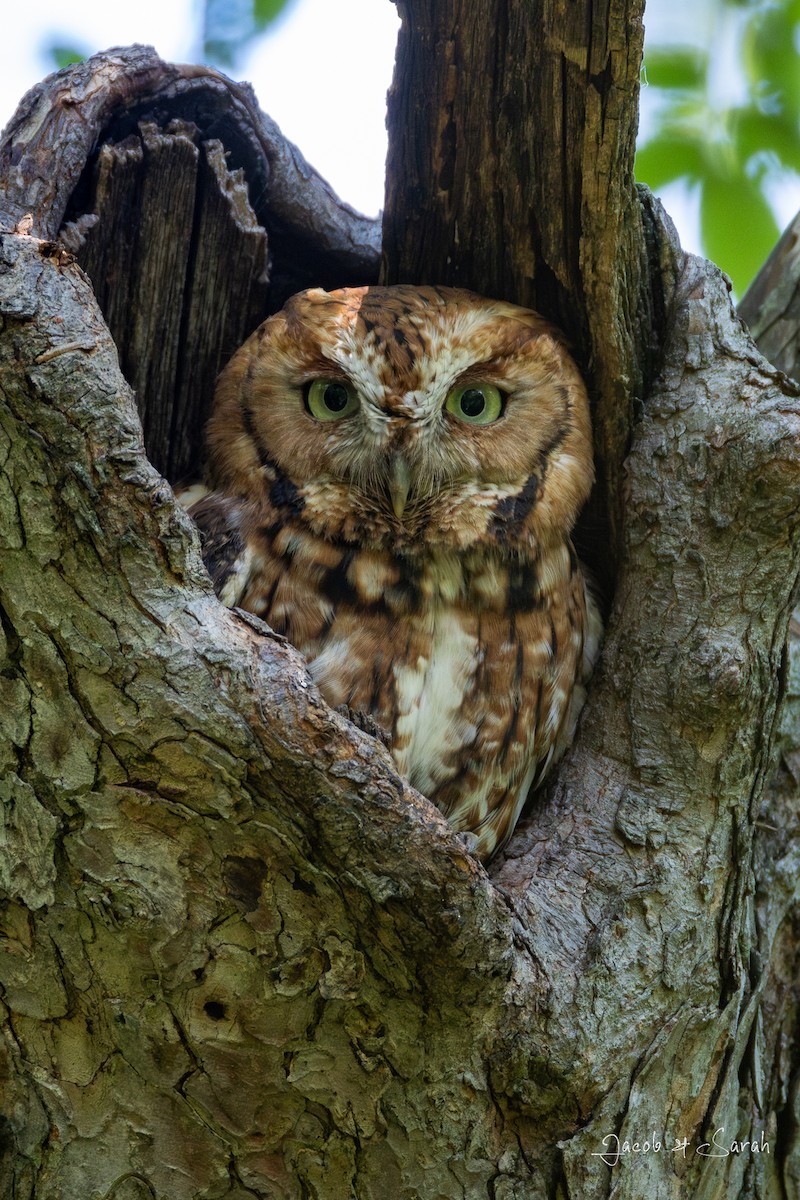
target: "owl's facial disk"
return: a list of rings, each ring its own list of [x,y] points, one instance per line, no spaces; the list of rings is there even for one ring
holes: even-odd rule
[[[558,334],[536,313],[457,289],[394,287],[302,292],[257,330],[223,373],[209,430],[212,470],[218,479],[246,494],[246,472],[261,471],[269,460],[300,488],[319,525],[324,519],[323,505],[345,504],[371,525],[400,533],[429,520],[433,505],[454,513],[463,504],[521,512],[540,525],[570,526],[587,495],[592,479],[591,440],[586,389]],[[243,429],[241,445],[250,444],[249,465],[235,463],[227,433],[237,420]],[[548,492],[559,495],[557,504],[547,503]]]

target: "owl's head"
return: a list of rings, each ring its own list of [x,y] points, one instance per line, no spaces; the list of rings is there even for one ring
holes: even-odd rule
[[[534,312],[457,289],[400,285],[300,292],[251,336],[221,375],[208,435],[212,486],[252,500],[268,496],[272,506],[288,505],[322,536],[410,548],[422,541],[460,549],[492,541],[511,552],[545,545],[568,534],[589,492],[593,477],[589,408],[584,384],[557,331]]]

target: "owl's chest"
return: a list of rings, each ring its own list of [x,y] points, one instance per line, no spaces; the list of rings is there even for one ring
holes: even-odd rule
[[[475,693],[485,654],[476,619],[450,606],[436,606],[422,614],[406,615],[400,622],[385,612],[339,612],[320,652],[310,658],[310,671],[329,703],[367,712],[392,735],[392,749],[399,768],[421,790],[431,790],[444,751],[473,740],[478,732],[465,714],[467,696]]]
[[[545,756],[565,717],[578,665],[580,635],[564,638],[563,653],[556,654],[552,622],[545,613],[519,615],[471,613],[455,606],[443,605],[396,623],[382,613],[339,614],[321,651],[309,659],[311,672],[328,702],[368,713],[390,733],[392,753],[399,770],[417,788],[449,813],[464,793],[477,796],[496,787],[500,793],[522,781],[532,762]]]
[[[571,599],[569,549],[545,563],[550,586],[547,598],[535,593],[526,563],[509,564],[485,554],[473,563],[460,556],[431,554],[413,573],[399,560],[373,552],[343,553],[322,548],[314,555],[300,553],[297,533],[272,580],[265,576],[254,591],[261,614],[296,645],[308,660],[311,673],[328,703],[369,714],[390,734],[393,755],[400,771],[419,789],[448,811],[459,791],[504,788],[525,777],[532,756],[541,757],[560,726],[575,676],[582,639],[582,585]]]

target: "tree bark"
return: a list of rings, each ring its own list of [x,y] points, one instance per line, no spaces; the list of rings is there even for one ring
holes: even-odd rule
[[[597,401],[629,431],[623,517],[613,518],[619,564],[606,644],[575,748],[500,860],[486,873],[433,807],[394,772],[384,747],[327,708],[298,655],[259,620],[221,608],[199,559],[198,537],[149,461],[116,347],[81,267],[53,239],[71,207],[97,127],[150,110],[137,88],[191,89],[196,115],[230,86],[209,70],[166,67],[140,51],[107,57],[84,69],[107,80],[78,108],[72,138],[50,138],[48,121],[73,119],[55,101],[78,73],[51,81],[24,106],[2,145],[9,224],[0,249],[0,794],[3,800],[4,1195],[49,1200],[790,1196],[799,1176],[793,1073],[796,1071],[797,785],[791,779],[791,715],[800,695],[800,673],[784,651],[799,566],[800,406],[796,387],[761,358],[732,311],[723,276],[682,254],[658,204],[637,219],[627,159],[615,261],[608,257],[616,219],[610,210],[597,246],[569,240],[563,262],[606,262],[591,316],[573,299],[594,358]],[[305,243],[333,263],[356,226],[300,172]],[[564,109],[575,123],[536,129],[537,154],[567,142],[593,120],[589,92],[598,88],[592,49],[569,34],[569,64],[582,46],[584,104]],[[630,125],[636,78],[611,54],[612,97]],[[717,1131],[770,1149],[711,1158],[701,1149]],[[406,40],[398,70],[424,52],[439,88],[447,55]],[[252,108],[236,144],[268,146],[271,126]],[[660,372],[640,405],[636,381],[650,378],[646,348],[653,330],[663,349]],[[622,439],[601,418],[600,449],[620,478]],[[616,7],[583,28],[621,29],[628,17]],[[783,738],[784,772],[768,791],[773,748]],[[264,199],[262,229],[292,228]],[[647,302],[645,331],[632,331],[633,296]],[[614,1165],[608,1135],[637,1144]],[[487,290],[477,269],[459,280]]]
[[[800,213],[788,226],[739,305],[739,314],[746,323],[763,354],[777,367],[793,378],[800,376],[800,315],[798,243],[800,236]]]

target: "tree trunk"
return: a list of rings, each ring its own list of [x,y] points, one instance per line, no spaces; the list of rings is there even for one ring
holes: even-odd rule
[[[622,7],[545,6],[535,22],[523,0],[497,7],[491,44],[478,38],[477,4],[407,4],[395,83],[383,268],[387,278],[458,282],[537,306],[567,326],[591,374],[602,485],[595,506],[608,517],[594,557],[617,564],[605,647],[574,749],[501,858],[486,873],[430,804],[397,775],[384,748],[324,705],[296,652],[257,619],[219,606],[202,565],[195,530],[146,456],[133,395],[119,364],[136,379],[152,455],[174,473],[195,466],[204,403],[185,384],[195,348],[215,331],[205,373],[236,325],[279,306],[287,288],[375,277],[373,230],[339,203],[240,89],[209,69],[168,67],[142,49],[106,55],[48,81],[25,101],[0,150],[5,189],[0,278],[0,788],[3,828],[4,1195],[45,1200],[441,1198],[781,1197],[797,1190],[797,746],[800,668],[785,647],[799,564],[800,407],[796,387],[761,358],[735,315],[717,269],[682,254],[657,202],[637,202],[631,175],[641,21]],[[193,221],[163,229],[163,253],[144,270],[145,241],[113,251],[132,224],[131,191],[150,214],[165,177]],[[243,272],[246,318],[224,288],[215,314],[193,263],[217,235]],[[161,314],[174,353],[153,371],[147,349]],[[492,82],[475,111],[464,110],[474,78]],[[429,94],[436,103],[402,117],[404,98]],[[767,789],[778,742],[784,767]]]

